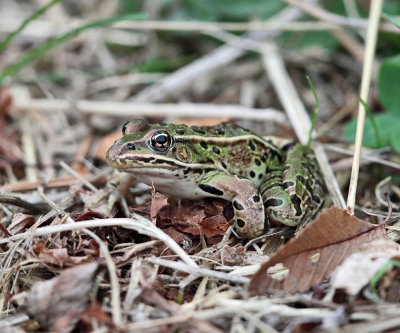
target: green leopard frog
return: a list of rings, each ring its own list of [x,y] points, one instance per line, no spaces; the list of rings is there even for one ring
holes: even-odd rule
[[[232,123],[224,123],[211,127],[201,127],[161,123],[152,125],[143,120],[134,120],[123,125],[123,136],[113,144],[107,153],[107,163],[117,169],[134,174],[135,178],[170,196],[192,199],[208,197],[221,198],[231,201],[234,210],[235,228],[240,237],[255,238],[266,232],[270,227],[282,224],[288,226],[297,226],[306,218],[313,216],[321,206],[325,195],[325,186],[319,167],[312,150],[308,147],[291,143],[279,147],[257,135]]]

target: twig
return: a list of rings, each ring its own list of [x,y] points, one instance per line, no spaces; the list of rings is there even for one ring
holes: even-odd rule
[[[249,278],[232,275],[225,273],[198,267],[192,267],[182,262],[179,262],[168,260],[153,257],[146,260],[149,262],[181,271],[191,274],[199,276],[214,278],[227,281],[234,283],[247,284],[251,281]]]
[[[369,20],[369,24],[367,32],[365,57],[361,84],[360,97],[362,100],[367,101],[368,99],[370,85],[373,68],[373,59],[374,59],[377,35],[383,0],[373,0],[371,4]],[[356,133],[354,157],[347,200],[347,210],[350,215],[354,215],[354,211],[358,178],[362,142],[363,136],[366,111],[361,102],[360,102],[358,107],[357,128]]]
[[[371,155],[374,153],[376,154],[380,152],[376,151],[368,151],[370,152],[366,152],[361,155],[361,161],[365,161],[374,162],[378,164],[384,165],[394,169],[400,170],[400,164],[398,163],[393,162],[385,160],[379,157],[373,156]],[[324,148],[332,151],[339,152],[339,153],[347,155],[352,156],[354,155],[354,151],[335,146],[336,145],[328,144],[323,144]]]
[[[61,166],[68,172],[78,179],[79,179],[79,181],[85,185],[92,191],[96,193],[100,191],[99,190],[85,178],[77,172],[74,170],[63,161],[60,161],[60,166]]]
[[[195,79],[235,60],[245,54],[244,48],[248,43],[245,39],[240,48],[227,45],[222,46],[210,53],[182,68],[176,71],[162,80],[161,83],[144,89],[137,95],[130,99],[130,101],[143,102],[158,101],[170,95],[175,95],[188,86]],[[297,8],[286,8],[268,21],[270,22],[279,22],[283,24],[296,20],[303,15]],[[274,37],[277,33],[272,31],[264,31],[260,32],[254,32],[246,35],[247,38],[258,40]],[[305,2],[315,2],[314,0]]]
[[[45,209],[41,207],[40,208],[36,205],[30,203],[18,197],[8,194],[1,193],[0,196],[0,203],[7,204],[9,204],[24,208],[24,209],[28,210],[29,213],[34,214],[40,214],[45,212]]]
[[[384,195],[386,199],[388,207],[388,214],[384,221],[380,224],[384,224],[388,223],[388,222],[392,216],[393,209],[389,194],[387,193],[388,192],[384,193]]]
[[[86,233],[96,241],[104,255],[107,265],[110,277],[111,289],[111,305],[113,317],[114,324],[119,328],[122,324],[121,306],[120,297],[120,290],[118,276],[117,276],[115,264],[106,245],[103,242],[97,235],[84,227],[83,231]]]
[[[45,112],[51,112],[60,111],[67,112],[75,109],[84,114],[93,114],[127,118],[145,116],[149,117],[153,116],[186,117],[193,117],[197,118],[210,117],[216,118],[223,117],[229,117],[235,119],[240,119],[270,121],[274,121],[278,123],[284,123],[286,119],[285,115],[280,111],[273,109],[256,109],[238,105],[228,105],[183,103],[173,104],[135,103],[129,102],[116,102],[98,101],[80,100],[75,103],[72,103],[66,100],[48,99],[31,99],[24,101],[15,100],[15,106],[22,110],[37,110]]]
[[[74,223],[49,226],[38,228],[34,231],[29,231],[8,237],[0,239],[0,244],[21,239],[26,239],[29,237],[35,237],[67,231],[80,230],[84,228],[104,227],[117,226],[133,230],[145,235],[159,239],[174,252],[189,266],[196,268],[198,267],[196,263],[186,253],[173,239],[146,219],[134,213],[133,219],[125,218],[96,219],[94,220],[82,221]]]
[[[304,1],[294,0],[283,0],[283,1],[296,7],[300,9],[310,15],[322,21],[333,23],[341,26],[350,28],[368,30],[369,28],[369,23],[367,20],[363,19],[347,17],[335,14],[328,12],[323,9],[312,4],[308,3]],[[377,28],[378,30],[390,32],[399,33],[399,29],[398,29],[390,24],[384,23],[385,24],[378,25]],[[371,1],[371,9],[373,8],[372,4],[376,1]],[[380,15],[380,10],[379,12],[378,18]],[[379,7],[375,7],[376,10]],[[367,39],[368,41],[368,34]]]
[[[28,119],[28,115],[24,114],[20,121],[20,125],[22,134],[21,138],[24,154],[25,171],[27,180],[30,181],[34,181],[38,180],[37,169],[33,166],[37,164],[37,161],[35,153],[35,146],[32,133],[32,127]]]

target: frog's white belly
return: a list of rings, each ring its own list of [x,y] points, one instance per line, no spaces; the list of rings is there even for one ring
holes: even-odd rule
[[[171,176],[171,174],[153,174],[149,175],[133,172],[136,179],[150,186],[154,186],[155,189],[160,192],[177,198],[194,199],[202,198],[208,196],[203,191],[198,188],[197,183],[198,182],[197,178],[190,175],[185,178]]]

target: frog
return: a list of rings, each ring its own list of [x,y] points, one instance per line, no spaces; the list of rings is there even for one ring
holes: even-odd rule
[[[220,198],[231,201],[234,215],[234,229],[240,238],[252,239],[264,235],[271,227],[282,226],[295,227],[301,224],[304,219],[314,216],[323,205],[326,189],[323,177],[314,152],[310,147],[290,141],[280,147],[269,140],[231,122],[223,122],[214,126],[189,126],[182,124],[150,124],[141,118],[126,122],[122,129],[122,137],[115,142],[106,153],[106,161],[111,167],[124,172],[132,173],[137,180],[153,187],[161,193],[180,199]]]

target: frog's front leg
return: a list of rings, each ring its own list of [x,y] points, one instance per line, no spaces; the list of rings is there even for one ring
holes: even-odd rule
[[[246,238],[253,238],[262,235],[264,232],[264,221],[265,217],[264,212],[264,206],[256,184],[250,180],[233,175],[219,174],[218,173],[204,179],[199,185],[199,188],[204,192],[204,196],[216,197],[225,199],[231,201],[234,208],[235,228],[239,236]]]

